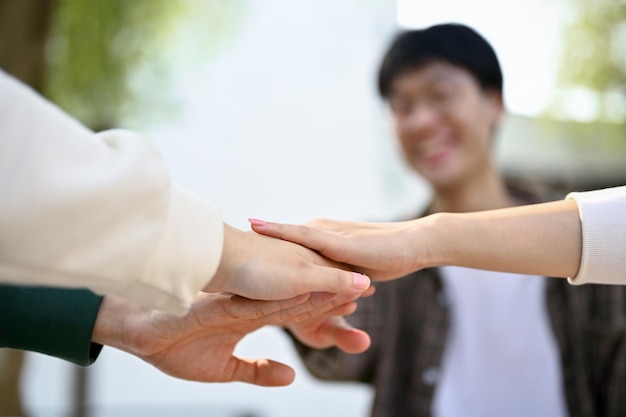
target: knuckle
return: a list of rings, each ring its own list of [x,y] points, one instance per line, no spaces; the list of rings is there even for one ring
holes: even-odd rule
[[[337,268],[333,269],[335,276],[334,280],[336,281],[336,288],[339,289],[347,289],[349,285],[350,285],[346,276],[347,274],[343,271]]]

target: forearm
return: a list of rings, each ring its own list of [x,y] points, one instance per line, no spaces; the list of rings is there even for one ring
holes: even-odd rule
[[[352,266],[376,280],[395,279],[422,268],[451,265],[516,273],[570,278],[572,283],[626,284],[626,186],[570,195],[568,199],[561,201],[471,213],[439,213],[410,221],[391,223],[364,223],[319,219],[304,226],[283,224],[251,219],[252,228],[258,233],[276,237],[309,247],[329,258]]]
[[[132,354],[131,347],[127,342],[125,335],[126,328],[129,328],[131,320],[138,320],[146,314],[150,314],[150,309],[122,297],[112,296],[106,296],[102,301],[98,315],[95,321],[92,337],[92,342],[113,347]]]
[[[527,274],[533,274],[558,277],[575,277],[580,264],[582,247],[581,223],[576,202],[572,200],[564,200],[555,202],[473,213],[442,213],[433,215],[425,227],[416,221],[416,228],[426,228],[425,234],[415,233],[426,246],[424,252],[428,266],[454,265],[482,269]]]

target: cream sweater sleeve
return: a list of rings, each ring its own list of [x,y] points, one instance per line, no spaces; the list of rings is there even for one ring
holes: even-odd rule
[[[223,240],[223,225],[218,210],[211,204],[172,184],[165,164],[152,144],[139,134],[120,130],[94,134],[10,76],[0,71],[0,281],[15,283],[71,287],[87,287],[100,294],[118,294],[149,306],[182,315],[194,296],[214,275],[220,260]]]
[[[581,263],[577,276],[569,279],[570,283],[575,284],[595,283],[600,284],[615,284],[626,285],[626,186],[594,191],[568,194],[567,198],[575,199],[578,205],[582,226],[582,254]]]

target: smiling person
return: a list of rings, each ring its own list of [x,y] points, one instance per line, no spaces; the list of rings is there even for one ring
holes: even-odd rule
[[[347,321],[371,335],[372,346],[362,355],[349,355],[337,349],[314,350],[296,341],[296,345],[311,373],[327,380],[352,380],[372,384],[376,392],[371,416],[404,417],[433,415],[438,417],[475,416],[618,416],[626,411],[626,343],[623,323],[626,319],[626,288],[615,286],[571,286],[567,280],[489,271],[456,266],[419,265],[419,252],[411,253],[404,244],[411,239],[411,226],[420,220],[370,227],[329,222],[298,229],[252,220],[253,230],[305,244],[320,237],[311,247],[330,257],[342,252],[341,239],[351,248],[371,248],[363,262],[354,262],[348,253],[335,259],[362,266],[376,278],[388,279],[404,267],[406,278],[376,284],[376,296],[358,301],[359,308]],[[503,100],[503,77],[495,51],[479,33],[461,24],[442,24],[423,29],[402,32],[393,40],[379,68],[378,89],[391,108],[396,133],[406,162],[432,186],[433,195],[421,219],[441,219],[472,212],[475,217],[493,210],[521,210],[538,205],[540,197],[508,186],[492,154],[496,133],[505,110]],[[554,222],[561,226],[578,221],[574,202],[569,200],[565,209],[549,205]],[[296,337],[315,329],[321,321],[312,319],[288,327]],[[481,234],[458,234],[448,239],[465,240],[465,246],[480,245]],[[576,245],[553,238],[550,242],[576,258]],[[398,254],[386,277],[384,265],[376,265],[387,253]],[[392,229],[383,246],[368,245]],[[574,227],[570,239],[580,239],[580,230]],[[564,266],[562,271],[576,274],[576,268]],[[436,236],[438,222],[429,228]],[[323,238],[324,231],[338,240]],[[357,240],[349,239],[354,231]]]

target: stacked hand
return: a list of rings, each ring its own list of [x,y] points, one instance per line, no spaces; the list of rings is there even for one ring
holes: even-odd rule
[[[368,349],[370,340],[366,333],[345,326],[334,316],[352,313],[356,307],[354,301],[362,294],[338,295],[327,293],[305,294],[281,301],[264,301],[252,300],[229,294],[199,293],[187,314],[183,318],[147,308],[115,296],[106,296],[101,307],[93,337],[94,342],[110,345],[137,356],[171,376],[195,381],[216,382],[238,381],[267,386],[287,385],[294,380],[294,372],[289,366],[267,359],[245,359],[234,356],[233,352],[238,342],[247,334],[265,325],[290,325],[302,342],[317,347],[336,345],[348,351],[359,352]]]
[[[275,223],[254,219],[249,220],[254,231],[258,233],[298,244],[316,251],[325,257],[345,265],[349,268],[362,272],[374,280],[383,281],[400,277],[427,266],[425,260],[431,258],[426,239],[416,239],[416,226],[427,226],[434,217],[424,219],[391,223],[370,223],[321,219],[315,220],[303,225],[294,225]]]
[[[326,257],[342,264],[347,268],[365,273],[374,280],[387,280],[400,277],[423,268],[448,265],[529,275],[560,277],[577,277],[581,266],[583,249],[582,245],[583,237],[579,206],[573,198],[557,201],[469,213],[452,213],[440,212],[409,221],[385,223],[370,223],[327,220],[317,220],[302,226],[272,223],[250,218],[252,229],[257,233],[282,239],[305,246]],[[622,259],[614,257],[603,262],[614,265],[614,278],[603,278],[603,283],[620,283],[621,269],[610,259]]]
[[[340,294],[359,294],[369,287],[370,281],[367,276],[345,270],[345,266],[329,260],[309,249],[284,240],[270,238],[251,232],[245,232],[225,225],[224,247],[221,262],[216,274],[203,291],[208,292],[228,292],[254,299],[263,300],[287,299],[299,295],[316,291],[328,292]]]

